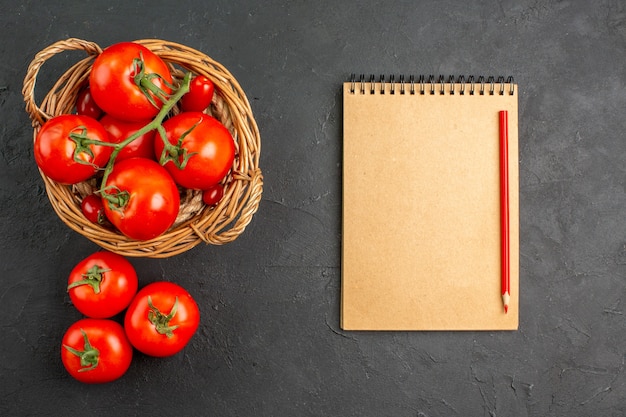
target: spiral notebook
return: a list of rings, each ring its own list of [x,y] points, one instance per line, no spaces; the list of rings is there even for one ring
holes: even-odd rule
[[[518,103],[517,86],[511,78],[477,77],[370,77],[360,76],[343,83],[343,169],[341,327],[345,330],[514,330],[518,328],[519,308],[519,228]],[[504,313],[501,289],[501,233],[499,111],[508,111],[508,150],[510,297],[508,312]]]

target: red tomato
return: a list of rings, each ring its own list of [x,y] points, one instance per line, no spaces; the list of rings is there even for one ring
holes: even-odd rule
[[[69,327],[62,340],[61,355],[62,363],[71,376],[84,383],[104,383],[113,381],[121,377],[128,369],[132,360],[133,350],[125,334],[123,327],[118,323],[108,319],[92,319],[88,318],[79,320]]]
[[[162,106],[164,98],[157,95],[147,90],[156,87],[166,95],[172,92],[167,83],[172,84],[172,78],[168,67],[162,59],[147,48],[134,42],[121,42],[108,47],[94,60],[89,81],[92,96],[98,105],[104,112],[122,120],[139,121],[154,118]]]
[[[97,224],[102,225],[106,223],[106,217],[104,211],[104,207],[102,201],[100,197],[94,194],[90,194],[83,198],[81,205],[81,209],[84,215],[87,219],[93,223]]]
[[[88,86],[81,89],[77,97],[76,108],[77,114],[91,117],[95,119],[99,119],[103,115],[102,109],[100,109],[93,99],[89,88]]]
[[[110,222],[124,234],[132,239],[141,240],[148,240],[159,236],[170,228],[178,215],[180,204],[180,198],[177,186],[166,170],[156,162],[145,158],[131,158],[116,163],[106,182],[106,189],[104,198],[105,213]],[[108,199],[116,196],[124,200],[123,204],[117,204]]]
[[[84,181],[93,176],[98,170],[106,165],[113,148],[96,144],[88,144],[82,147],[77,146],[78,137],[103,142],[110,142],[109,135],[98,121],[87,116],[63,114],[52,118],[44,124],[34,140],[34,154],[36,162],[45,175],[55,181],[65,184],[72,184]]]
[[[134,122],[117,119],[110,115],[106,114],[100,120],[100,122],[110,135],[112,143],[120,143],[150,123],[150,120],[140,121]],[[116,157],[116,162],[133,157],[142,157],[150,159],[155,159],[154,152],[154,145],[155,131],[152,130],[136,138],[122,149]]]
[[[190,83],[189,92],[184,95],[180,101],[181,109],[186,112],[191,111],[202,111],[209,107],[213,97],[215,87],[213,81],[202,75],[195,76]]]
[[[211,206],[217,205],[222,198],[224,194],[224,188],[222,184],[217,184],[204,191],[202,195],[203,201],[206,205]]]
[[[192,337],[199,325],[200,314],[197,304],[189,293],[179,285],[169,282],[160,281],[149,284],[138,292],[128,308],[124,321],[124,328],[131,344],[138,350],[150,356],[161,357],[174,355],[183,349]]]
[[[173,145],[179,145],[183,151],[178,151],[179,156],[175,158],[182,167],[185,152],[188,157],[186,165],[181,169],[174,164],[173,160],[169,160],[163,164],[163,160],[160,161],[180,186],[190,189],[205,190],[220,182],[232,167],[235,154],[235,147],[233,139],[229,131],[216,119],[206,114],[199,112],[183,112],[167,120],[163,125],[169,143]],[[155,140],[155,153],[158,159],[162,157],[164,146],[163,140]]]
[[[84,315],[93,318],[110,318],[123,311],[130,303],[137,291],[138,283],[136,271],[130,262],[121,255],[106,251],[99,251],[85,258],[74,267],[69,276],[68,283],[68,292],[73,305]]]

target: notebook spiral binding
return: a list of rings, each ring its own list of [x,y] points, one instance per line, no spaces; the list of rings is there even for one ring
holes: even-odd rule
[[[395,94],[397,88],[402,96],[407,93],[413,95],[418,94],[422,95],[427,94],[435,95],[438,91],[439,95],[449,94],[453,95],[457,92],[456,84],[460,84],[459,94],[464,96],[467,88],[469,96],[478,93],[480,95],[504,95],[507,89],[509,95],[513,95],[515,91],[515,85],[512,75],[505,79],[502,75],[497,78],[493,76],[486,77],[482,76],[475,77],[470,75],[467,79],[462,75],[456,77],[451,75],[447,78],[441,74],[436,81],[434,75],[425,76],[421,75],[416,79],[413,74],[406,80],[404,75],[399,75],[399,82],[395,81],[395,75],[391,74],[387,80],[384,74],[377,79],[373,73],[367,82],[363,73],[357,81],[356,74],[352,73],[350,79],[350,93],[354,95],[358,91],[363,95],[369,90],[369,94],[383,94],[387,91],[386,84],[390,84],[389,94]]]

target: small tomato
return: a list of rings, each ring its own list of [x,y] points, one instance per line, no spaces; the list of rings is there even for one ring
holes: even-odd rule
[[[204,111],[210,104],[213,98],[215,86],[213,82],[208,78],[202,75],[197,75],[190,81],[189,91],[182,98],[180,102],[181,108],[184,112],[193,111]]]
[[[90,221],[95,224],[102,225],[106,223],[106,217],[104,213],[104,207],[102,201],[100,197],[94,194],[86,195],[81,202],[81,210],[84,216]]]
[[[208,189],[203,191],[202,195],[203,201],[207,206],[213,206],[217,205],[222,198],[224,194],[224,186],[221,184],[216,184]]]
[[[94,101],[88,85],[80,90],[77,97],[76,106],[76,110],[77,114],[91,117],[95,119],[99,119],[102,116],[103,112]]]

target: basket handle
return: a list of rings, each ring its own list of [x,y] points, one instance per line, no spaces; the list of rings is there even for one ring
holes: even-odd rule
[[[253,216],[258,209],[261,200],[263,188],[263,176],[260,168],[257,168],[253,171],[250,186],[250,192],[248,200],[242,210],[239,218],[230,230],[222,234],[221,238],[223,239],[223,243],[233,241],[242,233],[251,221]]]
[[[258,209],[261,200],[263,189],[263,176],[260,169],[256,167],[247,178],[249,182],[247,194],[245,198],[245,202],[235,223],[231,225],[230,229],[223,230],[230,225],[228,223],[222,224],[216,230],[202,231],[194,223],[190,223],[189,226],[201,240],[207,244],[222,245],[234,241],[245,229]]]
[[[22,92],[26,106],[26,110],[29,115],[34,126],[36,124],[43,125],[51,116],[42,110],[35,101],[34,91],[39,70],[46,61],[55,55],[64,51],[75,50],[83,50],[90,56],[98,56],[103,50],[95,43],[75,38],[70,38],[65,40],[57,41],[36,54],[33,60],[29,65],[23,84]]]

